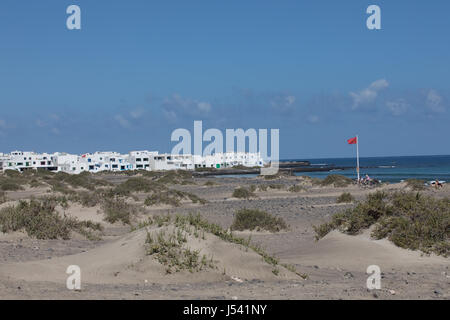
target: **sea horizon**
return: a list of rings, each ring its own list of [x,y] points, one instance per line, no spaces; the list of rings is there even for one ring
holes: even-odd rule
[[[356,162],[356,156],[351,157],[345,156],[330,157],[332,156],[328,157],[302,157],[286,158],[280,159],[281,162],[294,161],[305,161],[323,159],[355,159]],[[445,157],[450,156],[450,154],[424,154],[422,155],[393,155],[371,156],[360,156],[360,159],[367,158],[384,158],[395,157],[399,158],[406,157]]]
[[[398,182],[409,179],[417,179],[427,181],[437,180],[446,181],[450,181],[450,155],[427,155],[423,156],[395,156],[373,157],[360,157],[360,172],[361,176],[369,175],[371,178],[375,178],[385,182]],[[324,178],[330,174],[341,174],[350,178],[355,179],[357,175],[355,170],[356,166],[356,157],[348,158],[320,158],[281,160],[282,161],[301,161],[299,160],[309,161],[311,166],[326,166],[349,167],[349,169],[320,172],[296,173],[296,175],[305,175],[318,178]]]

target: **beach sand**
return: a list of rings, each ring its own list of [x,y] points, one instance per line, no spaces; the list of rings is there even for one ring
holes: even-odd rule
[[[229,229],[236,211],[242,208],[260,209],[283,218],[289,225],[289,230],[277,233],[248,231],[235,233],[244,237],[251,235],[253,242],[260,245],[284,263],[294,265],[298,272],[309,275],[306,280],[283,268],[275,275],[272,267],[263,261],[256,253],[208,234],[205,240],[189,239],[187,245],[217,259],[218,268],[194,273],[183,271],[168,275],[156,260],[145,254],[144,244],[147,232],[144,228],[130,232],[130,227],[119,223],[111,224],[104,222],[100,207],[85,208],[73,203],[64,213],[81,219],[101,222],[105,229],[102,240],[90,241],[78,236],[68,240],[35,240],[20,232],[0,234],[0,299],[230,299],[234,297],[238,299],[450,299],[450,259],[399,248],[387,240],[372,240],[368,231],[354,237],[334,231],[317,242],[312,226],[329,220],[332,215],[355,204],[336,204],[336,199],[342,192],[349,192],[359,201],[376,189],[362,189],[356,186],[340,188],[330,187],[309,187],[306,191],[292,192],[272,189],[256,192],[257,198],[246,200],[231,198],[235,187],[275,183],[287,186],[305,183],[300,177],[284,177],[270,182],[260,178],[194,178],[194,185],[174,185],[175,189],[190,192],[209,201],[204,205],[185,202],[179,207],[161,206],[147,207],[145,215],[199,213],[210,222]],[[66,289],[66,270],[69,265],[78,265],[81,269],[81,291],[73,291]],[[379,265],[382,275],[380,290],[368,290],[366,268],[371,265]],[[5,207],[15,201],[45,194],[46,190],[40,188],[8,193],[9,202],[0,206]],[[450,189],[448,185],[441,189],[424,191],[438,197],[450,196]],[[403,183],[382,186],[377,188],[389,192],[407,188]],[[137,195],[137,203],[141,203],[146,195]],[[213,186],[204,186],[206,181],[215,181]]]

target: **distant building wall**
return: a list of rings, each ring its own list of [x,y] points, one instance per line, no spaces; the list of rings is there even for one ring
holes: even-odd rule
[[[229,153],[208,155],[204,156],[185,154],[180,155],[164,154],[160,154],[156,151],[132,151],[127,154],[122,154],[115,152],[102,152],[88,153],[81,155],[62,153],[47,154],[47,153],[40,154],[32,152],[13,151],[9,154],[0,153],[0,170],[4,171],[8,169],[13,170],[23,171],[31,169],[42,169],[73,174],[77,174],[88,171],[93,173],[105,171],[118,172],[116,171],[139,170],[157,171],[164,170],[193,170],[196,168],[223,168],[236,166],[240,165],[250,167],[258,166],[261,167],[265,164],[259,153]]]

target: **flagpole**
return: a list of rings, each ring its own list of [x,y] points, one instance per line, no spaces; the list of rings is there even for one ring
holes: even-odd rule
[[[359,184],[360,181],[360,177],[359,160],[359,137],[360,136],[356,135],[357,139],[356,138],[357,142],[357,180]]]

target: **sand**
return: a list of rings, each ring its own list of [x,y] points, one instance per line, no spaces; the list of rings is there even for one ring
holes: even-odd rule
[[[181,207],[158,206],[147,208],[145,215],[185,213],[199,213],[208,220],[227,228],[231,225],[234,213],[241,208],[261,209],[283,218],[290,226],[289,230],[278,233],[245,231],[236,234],[245,237],[252,235],[252,240],[279,258],[280,263],[294,265],[298,272],[308,274],[307,280],[282,267],[278,275],[273,274],[273,266],[266,263],[256,253],[208,234],[205,240],[189,237],[187,245],[213,258],[217,268],[194,273],[187,271],[166,275],[165,268],[151,256],[146,255],[145,240],[147,233],[159,231],[156,227],[131,231],[129,226],[105,223],[99,207],[85,208],[74,203],[64,213],[85,220],[90,220],[103,223],[105,235],[101,241],[91,241],[77,237],[71,240],[42,240],[30,239],[26,234],[19,232],[0,234],[0,299],[229,299],[235,297],[245,299],[450,299],[450,259],[435,255],[427,256],[415,251],[407,250],[397,247],[387,240],[372,240],[367,232],[353,237],[334,231],[319,241],[315,241],[312,226],[326,221],[334,214],[354,205],[350,204],[336,204],[336,198],[343,192],[351,192],[359,201],[374,189],[362,189],[352,186],[346,188],[316,187],[297,193],[292,193],[285,190],[269,190],[265,192],[256,192],[258,198],[247,200],[231,198],[232,191],[238,186],[266,183],[280,183],[287,186],[302,182],[297,177],[285,178],[274,181],[265,181],[259,178],[195,178],[196,185],[173,186],[177,189],[194,193],[208,201],[206,205],[183,203]],[[66,270],[69,265],[77,265],[81,267],[82,291],[71,291],[66,288]],[[382,289],[374,291],[368,290],[366,286],[366,270],[369,265],[378,265],[382,272]],[[45,193],[40,189],[17,192],[9,192],[8,197],[15,200],[27,198]],[[427,192],[439,197],[450,195],[449,185],[439,191],[431,189]],[[381,186],[385,191],[404,189],[404,184]],[[212,179],[217,185],[205,187],[204,183]]]

